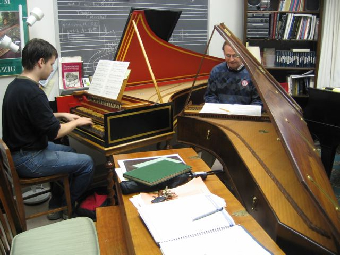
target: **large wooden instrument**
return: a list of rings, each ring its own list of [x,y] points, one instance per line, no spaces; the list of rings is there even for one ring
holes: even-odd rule
[[[82,126],[78,127],[73,131],[77,134],[88,139],[101,148],[107,148],[147,138],[158,136],[167,136],[173,133],[173,119],[171,103],[157,104],[151,101],[125,96],[120,101],[89,94],[83,91],[79,91],[70,95],[56,97],[58,112],[70,112],[82,116],[91,118],[94,123],[92,126]]]
[[[246,208],[247,212],[251,214],[287,254],[338,254],[340,250],[340,213],[339,206],[305,121],[300,108],[278,83],[247,50],[242,44],[228,29],[223,23],[214,27],[224,39],[229,41],[235,51],[240,54],[243,62],[249,72],[263,102],[267,114],[258,120],[245,117],[240,118],[233,116],[218,118],[220,116],[201,116],[193,105],[189,105],[177,119],[178,140],[207,150],[216,156],[222,164],[228,181],[234,193]]]
[[[209,56],[176,46],[168,42],[181,13],[180,11],[156,10],[148,9],[145,10],[133,10],[130,15],[125,27],[123,36],[116,54],[115,60],[130,62],[129,68],[132,69],[124,94],[130,96],[156,102],[160,102],[159,98],[154,87],[153,81],[138,40],[133,24],[134,21],[136,24],[156,80],[160,90],[160,94],[164,102],[172,102],[174,121],[176,124],[176,117],[182,110],[184,106],[186,97],[181,97],[189,91],[194,84],[193,90],[199,92],[199,101],[202,101],[204,90],[212,67],[224,61],[223,59],[215,57]]]
[[[174,45],[168,42],[181,12],[175,11],[143,10],[132,10],[126,23],[123,35],[115,56],[116,61],[130,62],[129,67],[131,72],[125,86],[122,99],[118,101],[89,94],[85,92],[76,92],[71,95],[57,97],[57,108],[59,112],[70,112],[91,118],[96,124],[90,127],[85,126],[77,128],[74,132],[92,142],[97,146],[104,149],[149,138],[162,136],[167,137],[174,133],[173,128],[174,120],[173,116],[178,114],[183,108],[185,101],[178,100],[174,103],[169,99],[174,94],[186,88],[190,88],[193,80],[197,80],[197,87],[204,87],[211,68],[224,60],[216,57],[207,57],[202,61],[204,54],[197,53]],[[155,80],[160,88],[161,101],[157,94],[154,84]],[[147,53],[148,57],[147,62],[143,53]],[[142,39],[142,47],[138,38]],[[152,66],[152,71],[148,65]],[[197,71],[200,66],[200,72]]]

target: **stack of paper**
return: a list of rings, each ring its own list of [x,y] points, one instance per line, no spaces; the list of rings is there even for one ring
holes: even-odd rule
[[[232,218],[224,208],[227,205],[223,199],[209,192],[202,180],[198,178],[193,180],[186,184],[171,190],[179,196],[176,199],[164,202],[154,204],[150,203],[152,196],[144,193],[134,196],[131,200],[137,208],[140,215],[152,236],[159,246],[163,254],[167,255],[190,254],[200,255],[201,254],[249,254],[266,255],[271,254],[264,248],[242,227],[235,224]]]
[[[227,104],[209,103],[205,103],[200,113],[211,114],[219,114],[234,115],[255,116],[261,116],[261,106],[259,105],[249,105],[231,104]]]

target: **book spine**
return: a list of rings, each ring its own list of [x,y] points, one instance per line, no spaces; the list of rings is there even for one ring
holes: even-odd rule
[[[261,18],[259,17],[264,18],[269,18],[269,15],[271,14],[267,13],[248,13],[247,16],[249,18]]]
[[[263,28],[269,29],[269,23],[247,23],[247,28],[252,28],[265,29]]]
[[[250,17],[252,18],[247,18],[247,23],[269,23],[269,18],[263,17],[258,18]]]

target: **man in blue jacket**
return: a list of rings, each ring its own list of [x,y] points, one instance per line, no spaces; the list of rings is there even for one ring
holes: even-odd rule
[[[252,81],[249,73],[242,62],[240,55],[236,54],[234,50],[227,41],[225,41],[222,48],[225,58],[225,62],[219,64],[211,70],[208,82],[208,86],[204,98],[206,103],[236,104],[251,105],[259,105],[263,106],[257,90]],[[207,152],[203,150],[201,157],[211,169],[214,163],[216,158]]]
[[[214,67],[210,73],[207,90],[205,94],[205,102],[208,103],[239,104],[248,105],[262,105],[262,102],[259,96],[256,88],[252,82],[249,72],[245,68],[241,60],[240,55],[236,54],[233,49],[226,40],[222,47],[226,61]]]

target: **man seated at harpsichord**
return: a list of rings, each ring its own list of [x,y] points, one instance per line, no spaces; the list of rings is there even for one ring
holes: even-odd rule
[[[259,105],[263,106],[261,99],[256,88],[251,80],[251,77],[241,60],[240,56],[236,53],[229,43],[225,41],[222,48],[225,58],[225,62],[219,64],[211,70],[208,82],[208,86],[204,98],[206,103],[240,104],[247,105]],[[211,168],[215,162],[216,158],[207,152],[203,151],[201,157],[207,164]]]
[[[243,64],[240,57],[233,49],[227,41],[225,41],[222,48],[225,58],[225,62],[219,64],[211,70],[208,82],[208,86],[204,98],[206,103],[240,104],[247,105],[262,105],[262,102],[256,88],[251,80],[251,76]]]
[[[78,126],[91,125],[93,120],[68,113],[54,113],[50,107],[48,99],[44,91],[40,88],[39,81],[47,79],[53,69],[53,65],[58,56],[57,51],[51,44],[44,40],[40,39],[31,39],[22,50],[22,64],[24,71],[9,84],[4,95],[2,113],[3,137],[4,141],[11,151],[12,156],[17,172],[20,177],[38,177],[52,175],[62,173],[68,173],[70,177],[70,187],[72,206],[86,189],[92,180],[94,164],[90,156],[76,153],[71,147],[54,143],[53,141],[68,134]],[[54,196],[52,192],[52,197],[49,204],[50,209],[56,208],[66,202],[64,196]],[[62,212],[57,212],[48,215],[48,219],[57,219],[67,215]],[[61,124],[57,118],[63,118],[69,122]]]

